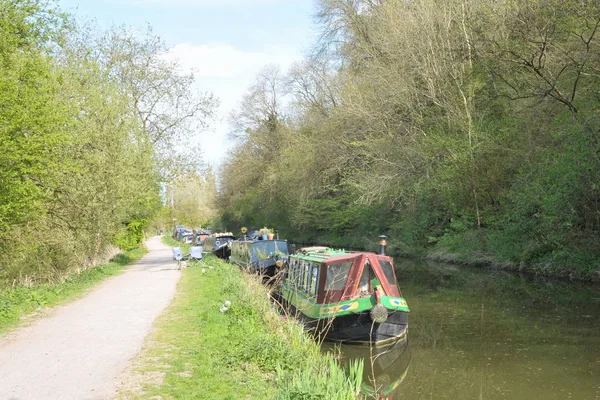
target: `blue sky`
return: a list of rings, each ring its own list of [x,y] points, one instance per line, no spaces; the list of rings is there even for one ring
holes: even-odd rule
[[[62,9],[85,19],[95,19],[101,27],[108,27],[114,24],[123,24],[134,27],[144,27],[149,23],[172,49],[171,56],[179,60],[184,69],[195,69],[198,87],[212,91],[221,101],[218,118],[207,131],[198,135],[206,160],[216,167],[225,156],[228,128],[226,119],[253,81],[256,74],[267,64],[279,64],[285,71],[293,62],[300,61],[315,39],[315,28],[312,17],[315,11],[314,0],[58,0]]]

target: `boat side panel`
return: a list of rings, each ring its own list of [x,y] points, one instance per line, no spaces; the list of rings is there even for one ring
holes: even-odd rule
[[[310,308],[315,306],[308,307],[300,301],[283,297],[280,302],[288,307],[286,311],[305,323],[305,328],[311,331],[318,336],[330,341],[352,343],[386,343],[397,340],[406,336],[408,328],[408,322],[407,313],[402,311],[390,311],[387,322],[381,323],[375,323],[371,320],[370,315],[368,310],[361,312],[322,318],[313,318],[307,315],[306,311]]]
[[[325,290],[326,276],[327,272],[326,268],[327,268],[325,264],[321,263],[320,271],[319,276],[319,280],[317,294],[317,303],[320,304],[324,303],[325,301],[326,294],[324,288]]]
[[[281,285],[281,294],[284,299],[295,305],[297,309],[310,317],[317,319],[322,318],[326,319],[328,318],[352,314],[370,310],[376,303],[374,296],[360,298],[337,303],[320,304],[316,302],[316,299],[308,297],[305,294],[291,288],[286,284]],[[381,302],[390,312],[395,311],[409,312],[405,299],[385,296],[382,296]]]

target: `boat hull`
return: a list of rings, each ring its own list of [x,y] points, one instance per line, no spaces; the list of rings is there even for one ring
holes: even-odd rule
[[[213,253],[216,257],[227,260],[230,257],[231,253],[230,249],[227,244],[218,247],[214,249],[213,248]]]
[[[317,337],[326,341],[353,344],[372,344],[381,345],[394,342],[407,336],[408,330],[408,313],[403,311],[393,310],[388,310],[388,317],[386,321],[382,323],[377,323],[372,321],[370,315],[370,311],[365,311],[344,315],[326,318],[312,318],[303,313],[284,298],[278,297],[278,301],[288,314],[295,315],[304,325],[306,329],[310,331]]]
[[[388,310],[388,317],[386,321],[382,323],[377,323],[372,321],[369,312],[363,312],[335,317],[331,321],[331,328],[327,329],[328,321],[319,321],[319,325],[324,325],[325,338],[329,341],[362,344],[360,343],[371,344],[369,343],[383,344],[393,342],[403,337],[407,334],[408,322],[408,317],[407,313],[402,311]]]

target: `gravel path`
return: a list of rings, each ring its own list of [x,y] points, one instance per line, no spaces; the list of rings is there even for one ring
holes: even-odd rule
[[[180,275],[172,259],[170,248],[162,244],[159,237],[153,237],[146,244],[150,252],[122,275],[109,279],[83,298],[51,311],[49,316],[0,338],[0,399],[20,400],[89,399],[105,400],[114,396],[118,384],[118,377],[133,356],[141,349],[144,338],[149,333],[152,323],[173,298]]]

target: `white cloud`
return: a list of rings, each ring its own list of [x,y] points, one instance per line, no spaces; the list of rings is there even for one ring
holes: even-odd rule
[[[201,135],[201,144],[206,161],[215,167],[219,165],[230,147],[227,138],[228,131],[227,117],[237,105],[252,83],[260,70],[269,64],[278,64],[284,72],[293,62],[301,60],[302,56],[299,49],[289,48],[265,48],[262,52],[250,51],[244,51],[227,44],[214,43],[210,44],[193,45],[188,43],[181,43],[172,48],[168,56],[177,60],[185,71],[194,71],[198,87],[203,90],[209,90],[217,96],[221,103],[218,113],[217,120],[209,130]]]
[[[215,5],[222,6],[252,6],[264,4],[281,4],[297,2],[301,0],[128,0],[129,2],[142,5],[155,4],[163,4],[171,6],[179,5],[196,6],[211,6]],[[119,0],[120,2],[124,0]]]
[[[289,64],[291,60],[296,59],[300,56],[297,52],[290,52],[286,49],[278,49],[276,48],[268,49],[264,52],[245,52],[227,44],[204,44],[195,46],[187,43],[175,45],[170,52],[170,56],[178,60],[183,68],[187,70],[194,70],[196,75],[200,77],[234,78],[244,76],[250,73],[254,73],[259,70],[265,65],[269,63],[275,63],[284,66]]]

